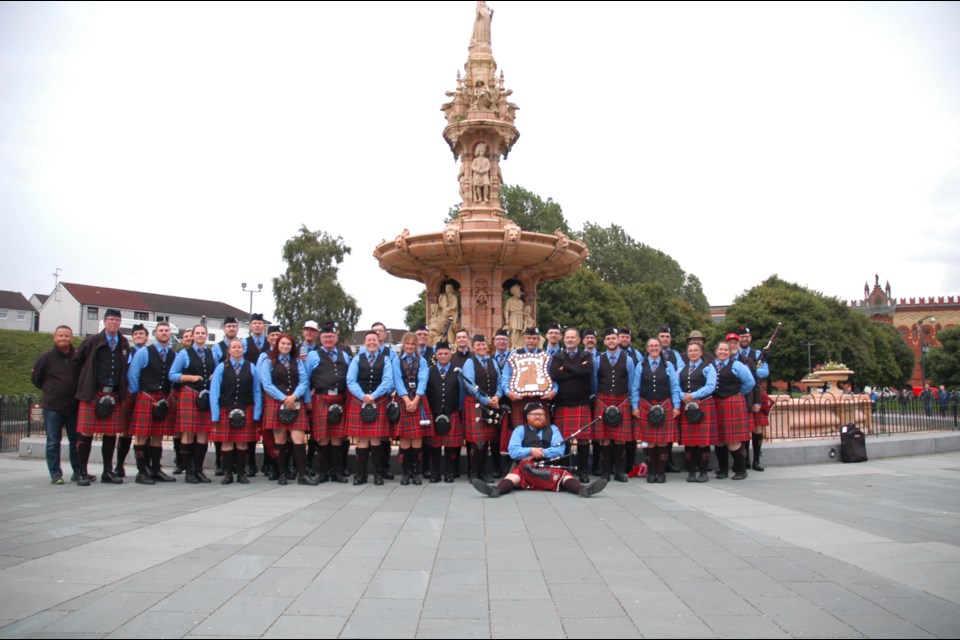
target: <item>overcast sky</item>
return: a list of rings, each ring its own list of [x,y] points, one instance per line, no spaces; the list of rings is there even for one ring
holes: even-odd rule
[[[341,281],[362,306],[361,327],[377,320],[401,327],[404,309],[422,287],[380,271],[371,251],[407,227],[414,234],[438,230],[449,207],[458,202],[457,166],[441,135],[445,123],[440,108],[465,61],[473,22],[474,1],[364,3],[0,3],[0,208],[6,228],[0,260],[0,289],[50,293],[55,266],[65,281],[219,300],[247,309],[251,301],[240,282],[266,286],[254,299],[255,310],[272,311],[271,278],[282,272],[281,245],[303,225],[342,237],[353,252],[341,269]],[[519,109],[520,138],[502,167],[504,179],[560,203],[571,226],[619,223],[636,239],[666,252],[701,279],[710,304],[725,304],[772,273],[842,299],[860,298],[865,280],[890,280],[895,297],[960,294],[960,3],[809,4],[493,2],[493,51]]]

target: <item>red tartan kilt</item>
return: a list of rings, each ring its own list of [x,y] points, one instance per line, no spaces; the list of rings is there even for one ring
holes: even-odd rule
[[[124,414],[123,404],[118,401],[118,405],[109,418],[102,420],[96,417],[95,412],[96,399],[95,401],[80,401],[79,406],[77,424],[77,432],[84,435],[93,435],[97,434],[110,435],[126,434],[128,429]],[[106,394],[98,393],[97,399],[104,395],[110,395],[117,399],[117,393]]]
[[[762,411],[754,413],[751,409],[750,413],[753,425],[753,431],[761,431],[763,426],[769,426],[769,420],[767,416]]]
[[[671,399],[666,399],[660,403],[664,411],[665,421],[661,427],[653,427],[647,421],[647,414],[653,404],[641,398],[639,403],[640,415],[637,432],[639,438],[646,442],[652,443],[673,442],[679,440],[679,430],[677,421],[672,416],[673,407]]]
[[[212,424],[212,431],[209,439],[215,442],[253,442],[259,440],[259,427],[255,425],[253,417],[255,407],[252,405],[243,408],[246,414],[246,423],[244,427],[236,428],[230,426],[229,414],[233,407],[227,408],[221,408],[220,417],[220,421]]]
[[[167,398],[169,412],[167,417],[161,421],[153,418],[153,409],[154,403],[164,397],[162,393],[156,393],[152,394],[141,391],[137,396],[134,408],[133,417],[131,421],[130,434],[134,436],[145,437],[152,437],[173,436],[176,406],[171,397]]]
[[[426,444],[435,447],[461,447],[464,441],[464,432],[461,417],[459,412],[455,412],[449,415],[451,423],[451,427],[447,434],[443,435],[436,435],[431,425],[430,429],[430,435],[426,439]]]
[[[346,418],[345,395],[323,395],[314,393],[312,397],[311,426],[311,432],[313,439],[318,440],[329,438],[341,438],[345,436],[344,422]],[[332,425],[327,423],[327,410],[329,405],[340,404],[344,409],[344,413],[339,423]]]
[[[556,406],[554,410],[553,419],[553,424],[557,426],[565,440],[580,428],[588,424],[593,420],[591,408],[589,405],[580,405],[576,406]],[[579,441],[585,441],[590,439],[594,426],[584,430],[575,438]]]
[[[687,420],[685,411],[681,411],[682,430],[681,441],[684,446],[712,446],[718,444],[717,420],[715,402],[712,397],[696,401],[704,415],[703,419],[698,424],[691,424]]]
[[[263,397],[263,411],[261,423],[264,430],[309,431],[309,425],[305,413],[305,409],[301,400],[301,407],[297,412],[297,418],[293,423],[286,425],[280,422],[278,415],[279,409],[282,403],[269,396],[265,391]]]
[[[194,433],[209,434],[213,429],[210,411],[202,411],[197,408],[196,401],[199,394],[191,388],[185,386],[180,389],[178,401],[176,407],[176,421],[175,432],[180,433]]]
[[[484,414],[481,407],[474,406],[479,402],[472,396],[467,395],[463,403],[462,418],[465,436],[466,441],[473,443],[484,442],[491,442],[496,438],[500,430],[501,424],[489,424],[483,420],[478,421]]]
[[[399,421],[394,427],[394,438],[399,439],[419,439],[432,435],[432,418],[429,406],[425,398],[421,398],[417,408],[413,413],[406,410],[405,396],[397,396],[396,401],[400,409],[400,413],[401,417]],[[426,419],[431,421],[429,425],[420,425],[420,421],[425,414]]]
[[[520,461],[511,472],[519,476],[521,480],[519,487],[526,490],[560,491],[563,483],[568,477],[573,477],[571,473],[565,469],[554,467],[547,467],[536,469],[531,466],[532,459],[528,458]]]
[[[500,426],[499,441],[500,445],[499,448],[501,453],[508,454],[508,451],[510,439],[515,428],[512,424],[510,412],[504,415]]]
[[[738,394],[725,398],[715,398],[718,430],[718,439],[719,443],[738,442],[749,439],[753,428],[753,422],[750,414],[747,410],[746,401],[742,395]]]
[[[128,393],[122,405],[124,415],[125,425],[131,426],[135,411],[135,405],[137,401],[135,394]]]
[[[600,440],[609,439],[617,441],[633,441],[637,439],[634,428],[634,420],[631,414],[631,407],[627,396],[620,396],[605,394],[597,394],[594,415],[601,418],[592,429],[592,438]],[[614,427],[606,425],[602,419],[603,411],[609,406],[618,406],[622,416],[621,425]]]
[[[375,404],[377,408],[377,419],[370,423],[364,423],[359,416],[362,405],[362,401],[349,394],[347,400],[347,405],[344,418],[345,426],[345,435],[351,437],[386,438],[392,438],[392,427],[386,417],[385,407],[389,403],[390,397],[385,395],[375,400]]]

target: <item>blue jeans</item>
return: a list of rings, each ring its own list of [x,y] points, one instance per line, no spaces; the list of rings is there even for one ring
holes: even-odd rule
[[[47,441],[46,446],[46,459],[51,478],[62,477],[60,457],[62,434],[64,428],[66,429],[69,446],[70,463],[74,473],[79,471],[77,444],[77,410],[69,411],[58,411],[43,409],[43,415]]]

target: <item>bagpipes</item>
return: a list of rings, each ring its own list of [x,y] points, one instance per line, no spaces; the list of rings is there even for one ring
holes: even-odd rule
[[[552,467],[575,471],[576,467],[570,466],[569,467],[552,464],[553,462],[567,458],[574,454],[571,452],[549,459],[540,459],[528,464],[536,468]],[[604,418],[601,416],[584,425],[562,441],[557,446],[566,445],[575,438],[582,432],[590,428]],[[618,407],[621,405],[628,400],[623,400]]]
[[[771,356],[775,350],[778,343],[781,337],[782,331],[782,323],[778,323],[766,346],[762,349],[755,365],[759,368],[765,359]]]
[[[480,416],[475,420],[478,422],[484,422],[490,425],[501,425],[502,417],[511,412],[509,404],[496,408],[484,405],[478,401],[475,405],[475,408],[480,409]],[[482,393],[476,383],[467,378],[459,367],[454,367],[453,370],[464,384],[473,389],[474,393]]]

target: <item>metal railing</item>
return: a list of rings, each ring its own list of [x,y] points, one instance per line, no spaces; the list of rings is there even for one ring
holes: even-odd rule
[[[927,403],[918,398],[911,398],[904,402],[897,399],[885,399],[872,403],[865,396],[845,394],[838,397],[818,394],[803,395],[788,402],[779,401],[770,414],[770,424],[765,429],[767,438],[788,440],[797,439],[838,437],[842,425],[852,423],[863,429],[867,435],[879,436],[942,430],[960,429],[960,403],[954,402],[941,406],[937,402]]]
[[[31,405],[39,400],[29,395],[25,396],[0,396],[0,454],[19,451],[19,443],[22,438],[34,435],[45,435],[41,414],[34,413],[31,420]],[[39,422],[35,419],[39,418]]]

